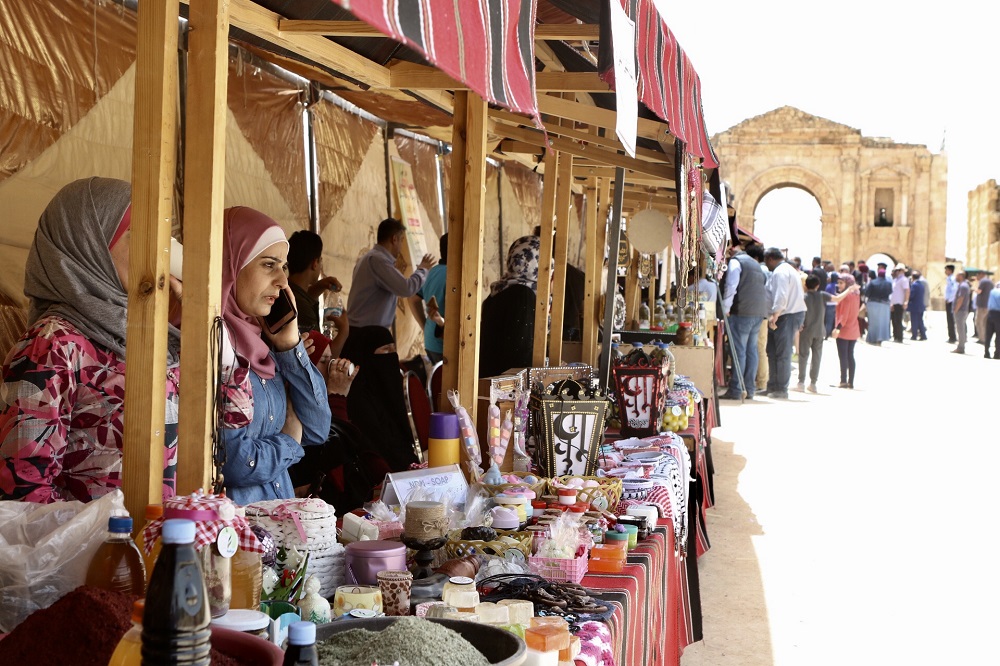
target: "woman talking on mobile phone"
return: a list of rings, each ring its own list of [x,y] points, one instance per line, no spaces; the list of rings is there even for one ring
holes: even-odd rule
[[[221,426],[224,460],[219,460],[228,496],[240,505],[262,500],[291,498],[295,494],[287,469],[303,456],[303,446],[320,445],[326,441],[331,421],[326,382],[309,358],[301,339],[295,317],[286,317],[277,329],[264,324],[272,309],[286,295],[294,305],[287,278],[288,243],[280,226],[265,214],[246,207],[227,208],[224,215],[222,297],[224,327],[222,377],[223,414]]]

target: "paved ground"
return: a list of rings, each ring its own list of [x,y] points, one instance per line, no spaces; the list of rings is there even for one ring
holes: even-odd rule
[[[884,343],[881,348],[860,344],[857,351],[857,376],[854,391],[834,388],[839,374],[835,343],[827,340],[820,376],[821,395],[792,393],[789,401],[761,399],[743,404],[723,402],[722,425],[713,432],[717,506],[709,511],[708,529],[713,548],[700,559],[705,640],[686,649],[682,666],[768,666],[1000,664],[996,638],[1000,619],[1000,541],[997,537],[1000,447],[1000,361],[982,359],[982,346],[970,339],[965,357],[948,352],[943,313],[931,313],[927,342]]]

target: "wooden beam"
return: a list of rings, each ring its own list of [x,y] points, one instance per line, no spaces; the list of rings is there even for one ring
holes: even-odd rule
[[[296,20],[283,18],[278,22],[281,32],[320,35],[331,37],[356,37],[389,38],[376,28],[362,21],[356,20],[337,21],[329,20]],[[537,24],[535,28],[535,40],[590,41],[599,40],[599,25],[593,24]]]
[[[447,210],[449,242],[453,255],[457,257],[464,247],[464,200],[466,169],[465,165],[467,109],[469,92],[458,90],[455,94],[455,109],[451,142],[452,150],[449,197]],[[449,389],[458,389],[459,371],[458,363],[461,335],[460,326],[446,326],[444,330],[443,349],[444,364],[442,368],[442,389],[437,410],[444,412],[452,411],[447,396]],[[463,262],[453,260],[447,264],[445,304],[446,312],[459,313],[462,304]]]
[[[533,143],[527,143],[510,139],[503,139],[495,149],[502,153],[517,153],[522,154],[539,155],[545,149]]]
[[[464,230],[462,236],[461,254],[463,267],[459,309],[457,309],[460,336],[458,356],[458,389],[464,406],[474,415],[478,404],[479,346],[482,296],[483,242],[486,201],[485,197],[486,169],[486,126],[488,105],[480,96],[470,92],[467,99],[466,120],[464,199]],[[455,317],[448,315],[452,321],[456,321]]]
[[[162,503],[165,440],[167,329],[169,251],[176,159],[178,57],[177,51],[179,0],[140,3],[138,13],[135,96],[132,157],[132,218],[129,249],[127,337],[128,361],[125,384],[122,463],[122,483],[126,508],[133,517],[144,515],[146,505]]]
[[[586,203],[585,238],[586,243],[584,273],[585,278],[583,306],[582,307],[583,317],[581,338],[582,362],[593,366],[597,350],[597,295],[601,274],[601,261],[603,257],[603,249],[600,245],[600,236],[598,232],[599,203],[598,198],[598,178],[589,178],[585,189]]]
[[[556,136],[549,136],[548,145],[555,150],[603,164],[622,167],[661,179],[667,188],[674,180],[675,171],[672,167],[642,160],[619,154],[607,149]],[[534,143],[543,148],[546,144],[544,136],[540,131],[498,123],[493,127],[496,134],[527,143]]]
[[[605,128],[614,131],[616,126],[616,111],[590,106],[551,95],[538,95],[539,112],[547,114]],[[673,140],[666,123],[640,118],[637,123],[637,137],[656,140],[665,139],[669,141]]]
[[[387,68],[320,35],[312,34],[296,34],[280,29],[281,16],[264,8],[249,0],[230,0],[230,25],[245,30],[275,45],[292,51],[311,60],[373,87],[385,88],[389,86],[390,74]]]
[[[533,367],[544,367],[547,352],[550,292],[550,277],[552,273],[551,261],[546,259],[552,256],[554,221],[556,206],[559,154],[551,151],[546,153],[544,160],[544,171],[540,228],[539,266],[536,296],[535,321],[533,343]]]
[[[390,75],[389,88],[397,89],[428,90],[453,90],[468,89],[468,85],[458,81],[437,68],[407,61],[399,61],[389,67]],[[552,91],[611,92],[610,86],[600,79],[597,72],[544,72],[536,72],[535,88],[537,92]]]
[[[603,201],[609,198],[602,195],[602,211],[610,211],[607,244],[609,248],[605,291],[606,295],[603,315],[604,337],[604,342],[601,349],[598,370],[598,380],[601,387],[606,389],[609,383],[611,360],[611,337],[614,331],[613,326],[615,303],[617,293],[618,277],[617,251],[621,236],[622,187],[624,183],[624,169],[618,169],[614,178],[615,186],[613,201],[609,201],[609,206],[606,210]],[[607,194],[608,190],[602,185],[601,195]]]
[[[605,137],[566,125],[543,120],[543,125],[548,133],[575,139],[617,151],[625,151],[624,147],[613,133]],[[636,147],[636,157],[647,160],[672,165],[674,158],[674,150],[669,153],[638,147]],[[528,125],[534,122],[524,116],[503,110],[495,109],[490,112],[490,117],[505,122],[520,125]]]
[[[564,310],[567,270],[571,199],[572,173],[572,155],[562,154],[559,159],[556,210],[556,233],[553,239],[555,247],[555,258],[549,351],[551,365],[562,365]],[[546,255],[540,255],[540,261],[545,263]]]
[[[224,196],[228,68],[228,3],[224,0],[202,0],[191,5],[189,20],[189,40],[186,144],[199,149],[185,151],[185,212],[183,224],[186,260],[184,264],[184,305],[181,330],[184,353],[180,366],[185,388],[180,395],[179,440],[185,443],[178,463],[178,494],[187,495],[200,488],[211,488],[213,481],[213,438],[218,418],[214,406],[216,383],[212,339],[213,322],[221,315],[222,231]]]

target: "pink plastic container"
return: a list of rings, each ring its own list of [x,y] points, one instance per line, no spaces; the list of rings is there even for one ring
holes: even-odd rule
[[[360,541],[347,544],[345,561],[347,584],[378,586],[377,573],[384,570],[407,570],[406,547],[402,543],[390,541]]]

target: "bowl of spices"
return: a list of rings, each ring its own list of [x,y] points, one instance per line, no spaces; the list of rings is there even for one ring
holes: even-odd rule
[[[316,639],[320,666],[328,664],[359,665],[367,666],[373,663],[391,664],[395,661],[413,666],[440,666],[446,664],[469,666],[513,666],[522,662],[526,653],[526,646],[520,638],[510,632],[492,626],[456,620],[409,617],[381,617],[318,625]]]

